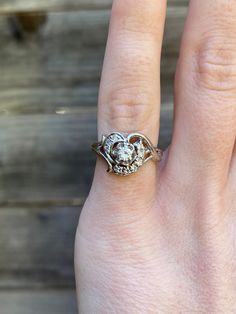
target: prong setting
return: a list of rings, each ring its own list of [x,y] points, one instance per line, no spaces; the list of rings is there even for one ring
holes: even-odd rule
[[[101,142],[92,145],[92,149],[96,151],[100,155],[107,161],[109,167],[107,172],[112,172],[117,175],[126,176],[131,174],[137,172],[140,167],[147,161],[151,159],[159,160],[161,159],[160,150],[154,147],[150,141],[143,135],[139,133],[133,133],[126,135],[118,132],[114,132],[107,136],[103,136]]]

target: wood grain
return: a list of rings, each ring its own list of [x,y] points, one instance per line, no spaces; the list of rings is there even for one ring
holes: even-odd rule
[[[54,11],[87,10],[97,10],[106,9],[111,8],[112,0],[43,0],[39,1],[35,0],[10,0],[12,1],[5,0],[1,0],[0,10],[0,14],[8,14],[13,12],[26,11]],[[189,0],[170,0],[168,2],[169,6],[186,6]]]
[[[49,207],[45,208],[41,207],[22,208],[2,207],[0,210],[0,246],[1,250],[0,261],[0,290],[18,288],[43,288],[58,287],[62,288],[69,287],[74,287],[73,252],[74,250],[74,239],[80,211],[81,207]]]
[[[105,46],[109,15],[108,11],[93,12],[67,13],[50,14],[46,25],[39,36],[26,38],[20,42],[12,36],[6,17],[0,18],[0,38],[1,42],[0,57],[1,74],[0,79],[0,115],[43,113],[55,113],[66,108],[70,111],[82,106],[96,106],[96,102]],[[162,63],[162,84],[171,86],[177,58],[181,32],[185,14],[185,9],[168,9],[168,20],[165,35]],[[170,96],[163,93],[163,99]]]
[[[18,203],[27,202],[33,203],[71,200],[84,198],[88,191],[91,182],[95,160],[95,156],[90,149],[90,144],[96,140],[96,111],[92,112],[81,112],[80,114],[52,115],[40,115],[0,116],[0,203],[7,204],[10,202]],[[170,141],[171,131],[171,105],[163,108],[162,115],[162,124],[160,144],[162,147],[166,147]]]
[[[29,294],[29,289],[70,288],[74,287],[73,260],[73,246],[75,232],[81,207],[90,187],[95,163],[95,156],[90,150],[90,145],[96,138],[96,106],[100,76],[105,48],[110,12],[111,0],[2,0],[0,4],[0,66],[1,70],[0,83],[0,261],[0,294],[1,314],[33,314],[76,313],[73,291],[36,291]],[[173,103],[172,90],[173,79],[186,10],[187,0],[169,0],[162,61],[162,105],[160,147],[167,147],[171,138],[172,112]],[[28,32],[27,28],[17,29],[16,17],[19,12],[30,13],[31,19],[38,12],[48,12],[45,24],[35,33]]]
[[[33,290],[25,290],[21,291],[14,291],[0,292],[1,314],[76,314],[79,312],[77,310],[75,292],[72,290]]]
[[[2,148],[0,152],[0,201],[3,205],[7,203],[64,202],[76,199],[83,199],[88,191],[91,181],[95,158],[90,151],[90,144],[96,137],[96,102],[106,38],[106,33],[109,15],[107,11],[97,12],[63,13],[49,15],[47,26],[39,38],[32,38],[19,42],[14,39],[6,25],[6,17],[0,18],[0,36],[2,43],[0,54],[1,75],[0,80],[0,144]],[[169,26],[166,30],[163,58],[162,75],[163,94],[162,101],[163,105],[162,120],[161,145],[166,147],[170,140],[171,133],[172,103],[172,79],[177,56],[177,48],[185,11],[181,8],[174,10],[168,9]],[[98,28],[100,36],[95,35]],[[173,33],[173,28],[179,30]],[[81,151],[81,147],[87,148]]]

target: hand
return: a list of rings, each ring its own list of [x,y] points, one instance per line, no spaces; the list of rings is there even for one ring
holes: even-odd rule
[[[125,178],[106,173],[107,164],[100,157],[97,162],[93,185],[82,212],[77,233],[75,262],[80,313],[126,313],[130,314],[159,313],[217,313],[221,314],[236,313],[236,100],[236,2],[224,0],[191,0],[182,42],[175,83],[175,104],[174,127],[172,142],[161,163],[149,162],[136,173]],[[153,144],[157,143],[159,128],[160,94],[160,60],[166,5],[165,0],[114,0],[109,34],[99,96],[98,137],[117,131],[127,133],[138,131],[149,137]]]

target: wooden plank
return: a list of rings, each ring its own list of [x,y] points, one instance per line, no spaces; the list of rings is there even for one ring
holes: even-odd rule
[[[96,138],[96,102],[109,16],[109,10],[96,12],[78,12],[50,14],[46,25],[36,37],[26,34],[20,40],[15,38],[8,26],[8,17],[0,17],[0,38],[1,42],[0,57],[1,76],[0,81],[0,148],[0,218],[0,289],[42,287],[74,287],[73,260],[73,240],[81,206],[74,207],[73,204],[81,205],[90,187],[95,163],[95,156],[90,150],[90,145]],[[162,66],[163,102],[160,145],[165,148],[169,143],[171,135],[172,101],[171,79],[173,75],[177,57],[180,35],[186,11],[186,7],[168,8],[168,18],[164,44]],[[53,296],[49,294],[50,298],[46,299],[39,297],[39,303],[35,302],[37,296],[31,298],[32,302],[16,294],[11,305],[5,295],[0,296],[1,312],[21,314],[36,313],[45,313],[50,307],[50,314],[57,313],[73,313],[66,304],[71,301],[65,297],[65,304],[62,298],[53,304]],[[58,5],[59,1],[11,1],[2,0],[0,7],[1,12],[20,10],[40,10],[40,5],[49,10],[72,9],[75,1],[65,3],[61,0],[61,9]],[[101,10],[105,2],[88,2],[77,2],[77,8],[95,8],[94,4],[98,3]],[[70,206],[59,206],[59,204],[70,204]]]
[[[75,199],[82,199],[87,194],[91,180],[95,159],[89,148],[96,137],[96,122],[95,109],[100,74],[105,44],[108,19],[108,11],[50,14],[49,21],[40,37],[28,39],[18,43],[12,36],[6,25],[6,18],[0,18],[0,38],[2,43],[0,51],[0,63],[1,69],[0,90],[0,203],[4,204],[8,203],[63,202],[70,202]],[[177,57],[178,46],[185,9],[181,8],[174,10],[168,9],[169,28],[167,26],[163,55],[163,101],[161,145],[166,147],[170,141],[171,129],[172,78]],[[79,143],[83,143],[85,149],[81,151]],[[96,28],[100,36],[96,37]],[[21,113],[22,117],[14,117]]]
[[[44,87],[34,87],[29,90],[26,88],[16,88],[0,91],[0,116],[37,114],[78,114],[81,112],[93,110],[97,103],[98,91],[99,82],[92,84],[84,82],[79,87],[63,87],[51,88],[46,86]]]
[[[78,115],[31,115],[15,117],[0,117],[0,159],[1,163],[0,172],[0,200],[4,205],[8,200],[22,202],[40,202],[46,200],[65,200],[83,197],[88,191],[92,176],[95,157],[90,150],[90,145],[96,138],[96,119],[95,114],[86,113]]]
[[[13,0],[9,1],[5,0],[1,0],[0,13],[3,14],[8,14],[13,12],[26,11],[55,11],[86,10],[90,10],[107,9],[111,7],[112,0],[43,0],[39,1],[35,0]]]
[[[1,314],[65,314],[78,314],[77,310],[75,292],[72,290],[55,290],[37,291],[27,290],[25,291],[14,291],[0,292]]]
[[[83,198],[88,192],[91,183],[95,160],[95,154],[90,151],[90,144],[96,140],[96,112],[82,112],[81,110],[80,114],[36,115],[8,116],[0,116],[0,203],[5,204],[9,202],[31,202],[29,203],[42,202],[63,201]],[[171,104],[163,106],[162,117],[162,125],[160,143],[162,147],[166,147],[170,141],[172,112]]]
[[[2,207],[0,210],[0,246],[1,250],[0,259],[0,290],[22,288],[27,289],[27,288],[74,287],[74,269],[73,265],[74,247],[74,239],[78,221],[79,214],[81,209],[80,207],[51,207],[43,208],[39,207],[31,208],[9,208]]]
[[[87,10],[97,10],[106,9],[111,8],[112,0],[49,0],[43,0],[39,1],[35,0],[1,0],[0,10],[0,14],[8,14],[13,12],[26,11],[54,11]],[[170,0],[168,4],[174,6],[186,6],[189,0]]]
[[[0,39],[2,44],[0,51],[0,66],[1,70],[0,85],[0,114],[12,114],[51,113],[59,111],[63,108],[74,109],[82,105],[95,106],[105,46],[109,15],[108,11],[93,12],[65,13],[50,14],[47,24],[39,36],[27,38],[20,42],[13,37],[7,23],[6,17],[0,18]],[[168,19],[163,50],[162,71],[163,85],[168,85],[173,77],[177,58],[180,38],[186,9],[168,9]]]

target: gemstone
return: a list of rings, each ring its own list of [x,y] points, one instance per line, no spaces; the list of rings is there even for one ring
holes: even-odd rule
[[[135,157],[136,153],[133,145],[127,142],[121,142],[115,147],[112,153],[115,158],[115,161],[119,164],[126,166],[130,165],[133,161]]]
[[[138,167],[142,166],[143,162],[143,158],[138,157],[135,162],[135,165],[139,166]]]
[[[123,139],[122,135],[115,133],[114,133],[110,135],[106,138],[104,145],[104,149],[109,153],[111,148],[114,144],[114,143],[118,141],[123,140]]]
[[[141,158],[143,158],[145,154],[145,148],[141,139],[139,141],[134,143],[135,149],[136,147],[137,155]]]

